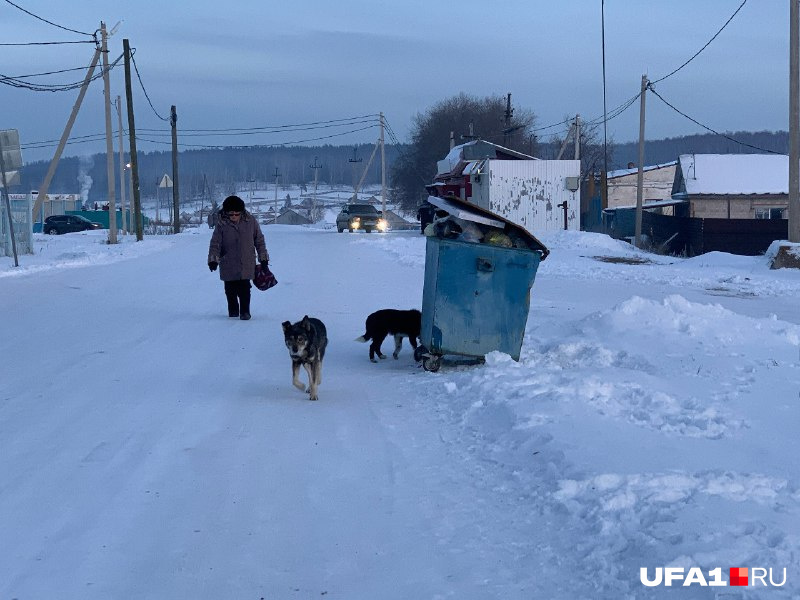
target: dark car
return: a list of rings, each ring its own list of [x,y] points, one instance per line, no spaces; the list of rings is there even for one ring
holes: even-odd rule
[[[61,234],[72,232],[101,229],[103,226],[99,223],[93,222],[79,215],[55,215],[46,218],[44,222],[43,232],[50,235]]]
[[[383,217],[381,212],[373,206],[369,204],[349,204],[343,207],[336,219],[337,232],[341,233],[346,229],[351,232],[361,229],[368,233],[374,230],[386,231],[388,227],[387,222]]]

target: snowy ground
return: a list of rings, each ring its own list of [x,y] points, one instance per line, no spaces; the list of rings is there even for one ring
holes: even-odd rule
[[[0,598],[138,598],[361,599],[794,598],[800,596],[800,304],[800,272],[770,270],[766,259],[714,253],[689,260],[645,255],[603,236],[569,231],[540,236],[553,252],[537,273],[521,362],[494,352],[482,366],[447,366],[434,375],[417,368],[406,345],[399,359],[370,364],[366,346],[355,343],[367,314],[381,307],[420,307],[425,239],[414,232],[349,236],[321,227],[268,226],[265,232],[279,286],[255,294],[250,322],[227,319],[221,282],[205,266],[209,229],[107,246],[104,232],[36,237],[37,254],[20,258],[20,268],[0,257],[0,310],[4,316],[0,346]],[[318,403],[293,388],[280,323],[306,314],[323,319],[331,339]],[[726,582],[729,567],[772,568],[778,583],[787,568],[784,587],[644,587],[639,568],[671,567],[721,569]]]

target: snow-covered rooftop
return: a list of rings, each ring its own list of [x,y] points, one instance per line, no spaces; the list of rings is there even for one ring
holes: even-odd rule
[[[686,191],[688,195],[709,194],[788,194],[788,156],[775,154],[685,154],[680,156],[679,161],[686,187]]]
[[[607,177],[609,179],[635,174],[638,172],[638,166],[633,168],[625,169],[620,169],[608,172]],[[644,166],[643,171],[650,171],[670,167],[676,165],[678,161],[670,161],[670,162],[652,165],[648,165]]]

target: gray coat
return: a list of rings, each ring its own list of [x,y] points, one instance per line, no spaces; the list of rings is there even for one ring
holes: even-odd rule
[[[230,281],[248,279],[252,280],[255,274],[256,254],[259,262],[268,260],[269,256],[265,244],[265,240],[259,224],[254,216],[245,210],[242,215],[236,225],[222,212],[213,232],[209,247],[208,262],[219,262],[219,273],[221,281]]]

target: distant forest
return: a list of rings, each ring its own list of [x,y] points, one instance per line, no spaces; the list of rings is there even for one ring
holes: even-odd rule
[[[304,183],[313,185],[315,170],[312,165],[322,166],[318,170],[318,182],[350,189],[360,180],[375,148],[374,143],[361,145],[304,147],[259,147],[189,150],[179,152],[178,167],[181,199],[200,198],[204,193],[204,189],[215,190],[216,196],[232,194],[250,189],[274,189],[276,168],[279,187]],[[105,153],[90,156],[62,158],[49,189],[49,193],[81,193],[87,188],[89,202],[104,202],[107,195],[107,171]],[[141,197],[156,197],[158,183],[166,173],[172,179],[172,157],[170,151],[139,152],[138,157]],[[46,160],[27,164],[22,168],[20,190],[37,190],[44,178],[49,164]],[[362,185],[381,183],[381,156],[377,150]],[[387,172],[399,153],[399,146],[385,145]],[[118,157],[114,156],[116,197],[119,201]],[[171,195],[171,190],[162,190],[160,194]]]
[[[660,164],[676,160],[682,154],[729,154],[774,153],[789,154],[789,137],[786,131],[769,132],[771,131],[752,132],[738,131],[740,132],[726,132],[724,137],[712,134],[695,135],[646,141],[645,146],[645,161],[647,165]],[[625,168],[631,162],[635,164],[638,162],[638,142],[633,142],[613,144],[613,167],[610,160],[609,169]]]
[[[310,165],[322,165],[317,174],[320,182],[350,190],[361,178],[374,148],[373,143],[354,146],[281,147],[208,149],[180,151],[179,158],[180,196],[185,199],[203,196],[205,181],[209,190],[216,190],[215,195],[234,193],[250,187],[264,189],[268,183],[271,189],[276,180],[275,173],[277,168],[279,185],[284,186],[313,183],[315,171]],[[647,141],[645,145],[645,162],[649,165],[675,161],[682,153],[765,153],[769,151],[788,155],[788,132],[726,132],[727,138],[713,134],[695,135]],[[62,158],[50,187],[50,193],[80,193],[87,189],[89,202],[103,202],[106,198],[107,180],[105,154]],[[165,173],[172,177],[171,153],[161,152],[139,152],[140,189],[143,197],[155,197],[157,190],[157,183]],[[637,142],[609,143],[609,169],[623,168],[639,159]],[[40,161],[23,166],[20,185],[15,191],[38,189],[46,173],[48,161]],[[376,152],[363,184],[381,184],[380,152]],[[539,141],[535,155],[550,160],[557,155],[559,147]],[[402,145],[386,145],[387,172],[406,147]],[[117,198],[119,198],[119,181],[117,181]],[[115,156],[115,170],[119,160]]]

